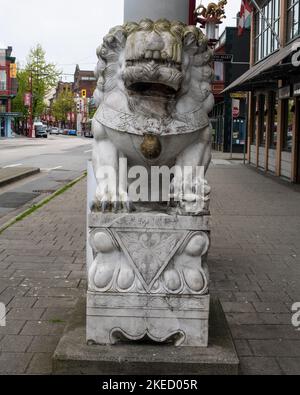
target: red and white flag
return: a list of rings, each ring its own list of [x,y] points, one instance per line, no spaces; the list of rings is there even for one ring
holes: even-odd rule
[[[244,32],[244,30],[250,28],[251,26],[251,14],[253,10],[253,8],[249,0],[242,0],[241,6],[239,23],[238,30],[238,35],[241,36]]]

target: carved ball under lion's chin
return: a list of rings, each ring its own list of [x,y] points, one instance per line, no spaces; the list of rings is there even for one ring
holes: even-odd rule
[[[211,159],[211,128],[208,116],[214,104],[211,86],[214,72],[211,67],[212,53],[208,46],[208,40],[198,28],[178,22],[170,22],[163,19],[155,22],[146,19],[138,23],[129,23],[113,28],[104,39],[104,44],[96,51],[99,59],[96,71],[97,87],[94,96],[98,109],[93,120],[93,129],[95,140],[93,159],[94,169],[98,184],[96,203],[103,208],[112,207],[111,202],[116,200],[115,184],[112,180],[102,181],[100,167],[112,166],[119,175],[119,158],[127,158],[129,168],[136,165],[144,166],[148,170],[153,166],[179,167],[183,170],[185,166],[192,167],[202,166],[207,169]],[[120,207],[126,208],[130,199],[127,189],[128,179],[120,179],[120,187],[117,198]],[[179,212],[184,214],[186,209],[185,198],[182,193]],[[182,182],[175,175],[174,184]],[[195,201],[200,198],[195,194]]]

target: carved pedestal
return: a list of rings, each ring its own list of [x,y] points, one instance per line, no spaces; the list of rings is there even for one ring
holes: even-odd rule
[[[92,251],[88,264],[87,327],[87,340],[89,344],[112,344],[124,340],[134,341],[148,339],[157,342],[171,342],[178,346],[208,347],[209,309],[210,304],[209,287],[209,276],[207,262],[207,256],[210,244],[208,216],[174,216],[151,212],[129,214],[107,214],[95,213],[89,215],[89,243]]]

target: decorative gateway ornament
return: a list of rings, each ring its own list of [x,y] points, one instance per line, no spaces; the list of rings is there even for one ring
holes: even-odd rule
[[[93,164],[97,187],[88,222],[89,230],[87,315],[87,340],[89,344],[113,344],[123,339],[137,341],[146,338],[156,342],[171,342],[178,346],[191,346],[206,347],[208,343],[208,326],[210,303],[207,257],[210,245],[209,218],[209,201],[210,189],[205,179],[205,173],[211,161],[211,128],[208,115],[212,110],[214,103],[211,87],[213,72],[211,67],[212,53],[208,46],[208,40],[198,28],[181,23],[164,20],[152,21],[147,19],[137,23],[129,23],[112,29],[97,52],[99,61],[96,71],[98,83],[94,97],[98,108],[93,120],[94,143]],[[175,169],[173,174],[169,174],[169,188],[166,195],[173,197],[168,206],[160,193],[160,200],[140,203],[132,202],[128,172],[137,166],[150,174],[153,168]],[[125,171],[121,163],[125,158],[128,167]],[[103,177],[104,169],[108,170],[110,177]],[[118,174],[118,190],[116,190],[116,177],[112,174]],[[132,212],[134,203],[136,211]]]

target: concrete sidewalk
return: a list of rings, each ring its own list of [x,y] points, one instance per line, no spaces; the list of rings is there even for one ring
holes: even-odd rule
[[[300,301],[300,196],[298,192],[261,175],[239,164],[213,165],[209,172],[209,178],[213,188],[212,212],[213,216],[212,249],[210,255],[210,266],[212,281],[212,291],[220,297],[228,318],[241,362],[242,374],[300,374],[300,333],[291,324],[291,305]],[[67,319],[79,296],[84,294],[86,285],[85,258],[85,204],[86,184],[82,181],[46,206],[4,232],[0,237],[0,302],[5,303],[8,309],[7,326],[0,328],[0,373],[35,373],[46,374],[51,372],[51,357],[62,333]]]
[[[31,176],[39,173],[41,169],[37,168],[27,167],[19,166],[21,167],[14,167],[0,168],[0,188],[7,185],[20,180]]]

